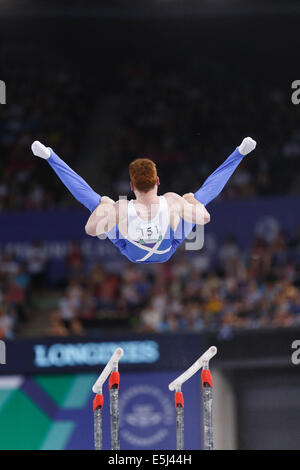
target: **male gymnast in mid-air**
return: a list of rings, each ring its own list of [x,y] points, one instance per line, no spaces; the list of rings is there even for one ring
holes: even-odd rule
[[[122,197],[116,202],[106,196],[100,196],[50,148],[36,141],[31,146],[33,154],[46,160],[60,179],[78,201],[90,210],[91,214],[85,226],[86,234],[93,236],[106,235],[130,261],[137,263],[159,263],[166,262],[190,233],[196,224],[203,225],[210,221],[210,216],[205,206],[219,195],[228,180],[244,157],[256,148],[256,143],[252,138],[246,137],[234,151],[206,180],[199,190],[195,193],[188,193],[183,196],[170,192],[158,197],[158,187],[160,183],[154,162],[147,158],[138,158],[129,165],[130,186],[135,195],[136,199],[128,201]]]

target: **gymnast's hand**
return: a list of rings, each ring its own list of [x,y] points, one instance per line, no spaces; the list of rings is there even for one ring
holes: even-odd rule
[[[250,137],[245,137],[247,138],[244,138],[241,144],[238,148],[239,153],[245,156],[246,155],[255,149],[256,145],[256,141],[254,140]]]
[[[31,149],[34,155],[44,159],[48,159],[50,157],[51,153],[50,148],[45,147],[43,144],[38,141],[36,141],[31,145]]]

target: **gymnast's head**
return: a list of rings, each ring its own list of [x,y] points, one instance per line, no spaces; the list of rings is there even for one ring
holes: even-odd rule
[[[147,158],[139,158],[131,162],[129,166],[130,184],[132,191],[136,192],[145,193],[154,190],[157,192],[157,188],[160,184],[155,163],[151,160]]]

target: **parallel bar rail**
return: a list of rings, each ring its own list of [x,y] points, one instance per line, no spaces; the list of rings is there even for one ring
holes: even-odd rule
[[[95,450],[102,450],[102,418],[103,398],[102,391],[103,385],[109,375],[110,410],[111,440],[111,450],[120,450],[119,427],[119,404],[118,397],[120,376],[118,370],[118,364],[124,353],[122,348],[116,349],[92,388],[93,391],[96,395],[93,402],[94,418],[94,444]]]
[[[208,363],[211,358],[215,356],[217,352],[217,348],[215,346],[211,346],[204,354],[199,357],[195,363],[182,374],[169,384],[169,389],[170,391],[179,390],[184,382],[185,382],[189,379],[196,373],[207,363]]]
[[[117,348],[113,354],[105,367],[95,383],[92,388],[93,393],[102,393],[102,387],[104,383],[110,374],[114,369],[118,367],[118,363],[120,360],[124,353],[124,352],[122,348]]]

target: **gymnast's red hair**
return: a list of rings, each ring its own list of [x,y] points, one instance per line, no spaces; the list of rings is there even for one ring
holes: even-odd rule
[[[139,191],[143,192],[147,192],[155,187],[158,182],[157,172],[155,163],[151,160],[146,158],[139,158],[131,162],[129,166],[129,173],[131,181],[133,187]]]

